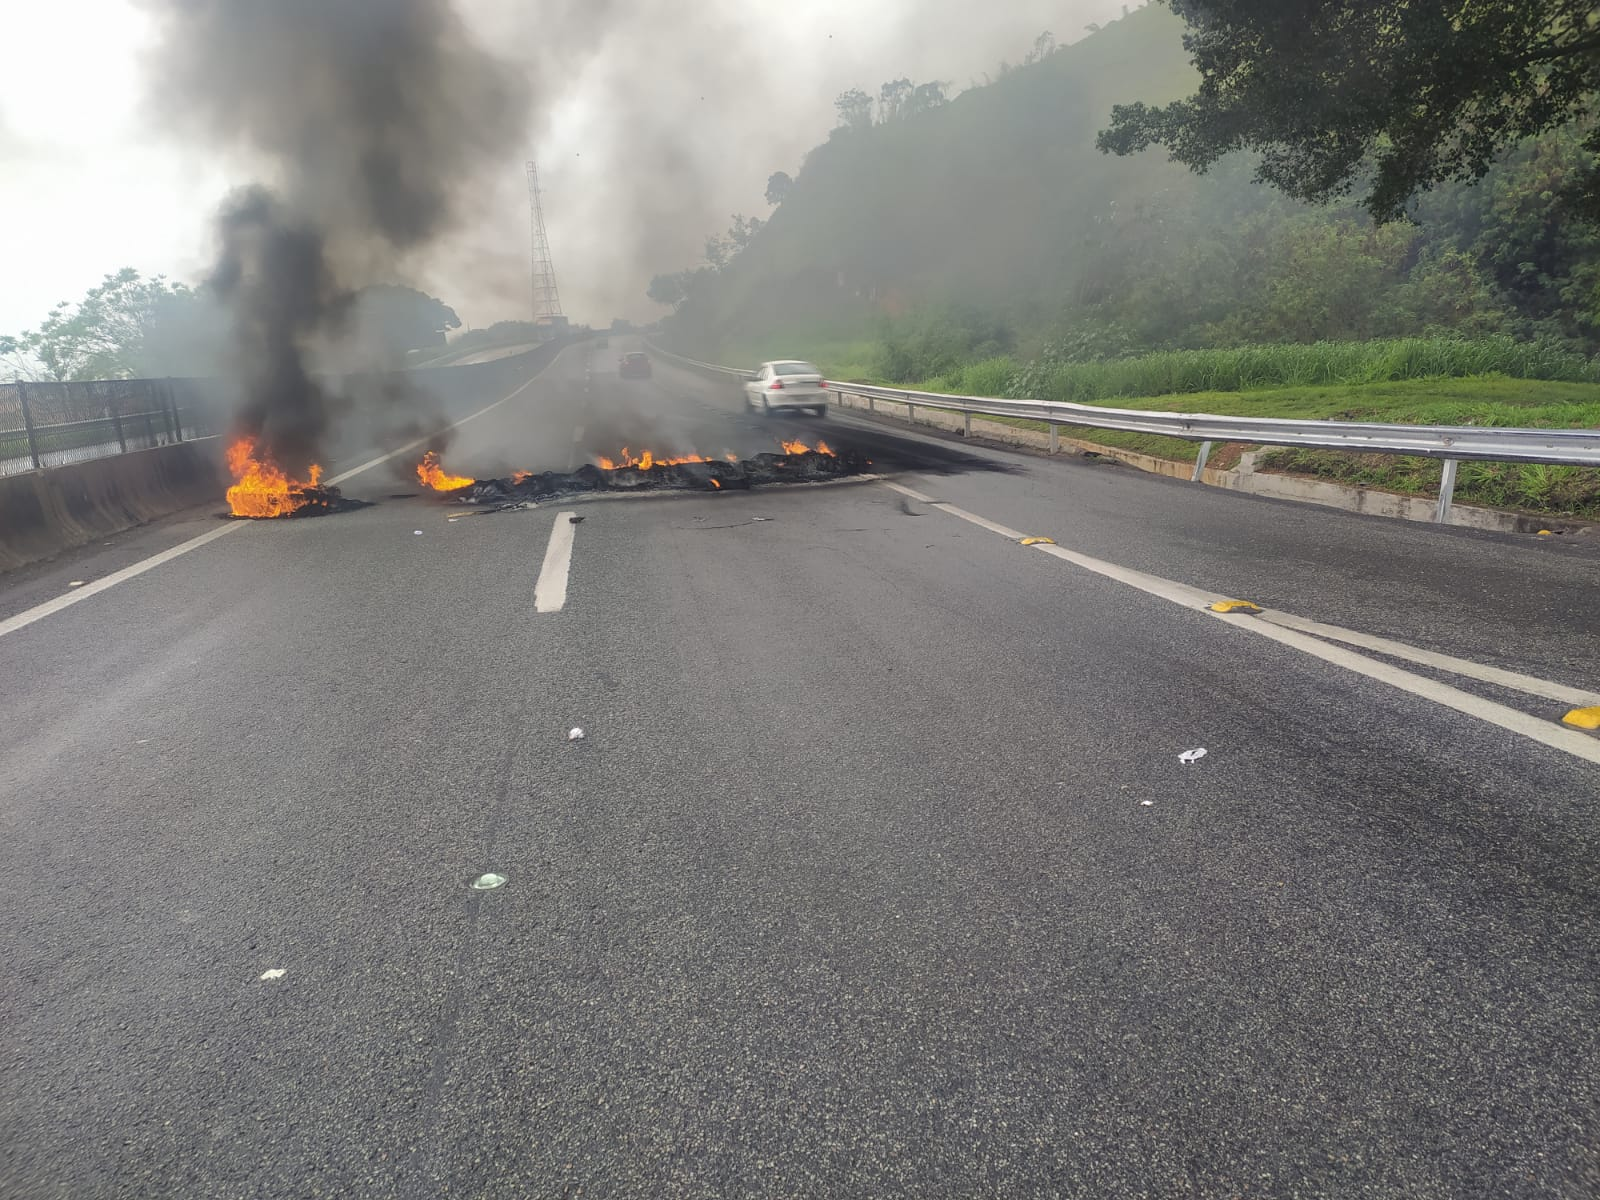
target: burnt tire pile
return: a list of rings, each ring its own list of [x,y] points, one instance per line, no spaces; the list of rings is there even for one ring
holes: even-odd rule
[[[287,492],[287,502],[282,511],[256,514],[224,512],[220,515],[232,520],[270,520],[308,518],[371,507],[371,502],[345,496],[338,487],[329,485],[294,487]]]
[[[338,487],[329,485],[304,488],[290,494],[304,501],[289,516],[296,517],[314,516],[355,510],[371,506],[370,502],[344,496]]]
[[[547,472],[480,481],[446,494],[452,499],[473,503],[500,503],[528,501],[582,493],[609,492],[747,490],[758,485],[820,482],[864,474],[872,464],[854,453],[823,454],[815,451],[796,455],[764,453],[737,462],[717,461],[605,469],[589,464],[571,473]]]

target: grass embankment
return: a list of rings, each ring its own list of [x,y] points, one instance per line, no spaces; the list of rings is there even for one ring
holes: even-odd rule
[[[1018,363],[1003,357],[976,362],[913,386],[923,390],[969,395],[1018,396],[1118,407],[1237,415],[1426,424],[1571,428],[1600,426],[1600,362],[1548,345],[1492,336],[1479,339],[1423,338],[1166,352],[1097,363]],[[1526,464],[1462,463],[1455,495],[1460,502],[1600,520],[1600,469]],[[1260,467],[1416,495],[1437,495],[1440,462],[1412,457],[1269,448],[1258,462]],[[1151,435],[1078,427],[1071,435],[1096,443],[1178,461],[1193,462],[1197,444]],[[874,379],[872,342],[808,346],[827,373],[841,379]],[[1221,447],[1212,463],[1230,467],[1243,447]],[[1017,421],[1024,427],[1047,428],[1040,422]]]
[[[815,363],[831,378],[861,382],[882,382],[877,366],[878,343],[869,339],[837,339],[815,338],[791,340],[779,336],[721,346],[711,356],[720,365],[751,369],[763,362],[797,358]],[[705,354],[689,353],[688,357],[705,358]]]
[[[1285,388],[1246,392],[1200,392],[1101,402],[1119,407],[1236,415],[1417,424],[1543,427],[1559,428],[1600,426],[1600,384],[1490,378],[1413,380],[1368,385]],[[1462,462],[1454,495],[1459,502],[1600,520],[1600,469],[1543,465]],[[1437,495],[1442,467],[1439,461],[1416,457],[1268,448],[1258,461],[1258,467],[1416,495]],[[1093,428],[1073,428],[1069,435],[1091,442],[1182,462],[1194,462],[1197,444],[1159,436]],[[1243,446],[1213,453],[1213,465],[1232,466]],[[1017,421],[1021,426],[1044,429],[1044,423]]]

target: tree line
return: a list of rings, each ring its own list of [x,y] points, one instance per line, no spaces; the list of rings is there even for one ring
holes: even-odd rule
[[[230,338],[227,320],[204,286],[195,289],[160,275],[145,277],[131,267],[106,276],[79,301],[58,303],[36,328],[14,335],[0,335],[0,376],[61,381],[209,374],[223,368]],[[375,355],[399,356],[412,349],[444,346],[447,332],[462,325],[454,310],[437,298],[407,286],[380,285],[363,288],[348,299],[347,326]]]
[[[783,332],[862,341],[870,332],[897,375],[926,377],[954,357],[1050,349],[1072,360],[1162,349],[1445,333],[1548,341],[1588,355],[1600,348],[1600,16],[1571,0],[1165,0],[1189,28],[1149,10],[1063,50],[1044,34],[1004,87],[980,87],[931,122],[888,121],[862,91],[840,104],[841,130],[809,154],[798,181],[775,174],[768,190],[786,216],[763,235],[759,271],[736,255],[678,288],[675,322],[686,343],[745,342]],[[1141,93],[1194,94],[1160,107],[1138,102]],[[1160,145],[1191,175],[1136,151]],[[760,274],[787,271],[776,290]]]

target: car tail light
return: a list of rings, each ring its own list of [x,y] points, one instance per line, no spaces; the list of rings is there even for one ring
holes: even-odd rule
[[[769,386],[769,390],[783,390],[784,386],[783,381],[775,379]]]
[[[819,388],[823,389],[827,389],[828,385],[824,379],[819,382]]]

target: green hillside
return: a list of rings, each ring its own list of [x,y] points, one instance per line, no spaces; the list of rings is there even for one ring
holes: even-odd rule
[[[702,266],[666,327],[670,339],[689,352],[733,361],[804,352],[827,362],[836,373],[921,381],[993,356],[1075,362],[1172,349],[1397,336],[1506,334],[1593,353],[1600,238],[1558,212],[1551,192],[1587,159],[1573,130],[1527,145],[1477,187],[1452,186],[1421,199],[1415,224],[1373,225],[1352,207],[1308,209],[1250,181],[1250,164],[1235,160],[1200,178],[1154,154],[1125,159],[1100,154],[1093,142],[1116,102],[1166,100],[1189,93],[1195,80],[1181,45],[1182,24],[1163,6],[1146,6],[1077,43],[930,110],[841,130],[813,151],[770,219],[721,270]]]
[[[1176,35],[1180,27],[1168,11],[1150,7],[1033,66],[1013,70],[993,84],[967,91],[940,109],[862,130],[841,129],[809,155],[789,195],[750,245],[679,314],[677,334],[704,347],[755,338],[799,323],[816,333],[857,332],[864,317],[903,317],[941,303],[998,315],[1009,324],[1040,325],[1082,290],[1084,249],[1121,201],[1194,187],[1190,174],[1150,155],[1136,160],[1108,159],[1092,143],[1112,103],[1128,97],[1130,84],[1164,99],[1182,94],[1192,78]]]

